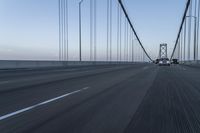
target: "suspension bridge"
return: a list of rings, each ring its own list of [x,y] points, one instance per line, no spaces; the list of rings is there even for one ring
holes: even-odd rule
[[[57,58],[55,61],[13,60],[0,60],[0,132],[3,133],[134,133],[200,133],[200,69],[199,36],[200,4],[200,0],[187,0],[185,6],[183,14],[177,34],[172,51],[170,51],[165,43],[157,44],[158,54],[157,58],[152,57],[150,51],[146,48],[137,32],[132,20],[123,0],[105,0],[100,7],[98,0],[81,0],[77,3],[78,9],[78,20],[76,27],[78,27],[78,34],[74,35],[73,30],[70,30],[70,22],[73,18],[68,8],[72,8],[68,0],[57,0],[58,18],[58,45]],[[172,64],[169,66],[159,66],[153,62],[161,58],[168,58]],[[73,52],[71,39],[79,41],[76,48],[78,52]],[[173,59],[178,60],[179,64],[173,64]],[[101,28],[97,27],[101,24]]]

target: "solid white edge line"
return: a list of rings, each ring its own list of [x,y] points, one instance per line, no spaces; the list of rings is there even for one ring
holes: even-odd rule
[[[78,90],[65,94],[61,96],[56,97],[52,99],[48,100],[45,101],[29,107],[16,111],[2,116],[0,116],[0,121],[1,121],[8,118],[19,114],[33,109],[40,106],[53,102],[63,98],[77,93],[85,90],[89,89],[89,87],[85,87],[85,88]]]

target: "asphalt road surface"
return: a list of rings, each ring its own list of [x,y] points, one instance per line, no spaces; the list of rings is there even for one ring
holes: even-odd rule
[[[0,70],[0,133],[200,133],[200,68],[196,67],[183,66],[179,65],[167,67],[161,67],[150,64],[139,64],[135,65],[87,67],[46,69],[36,70],[38,69],[18,70]]]

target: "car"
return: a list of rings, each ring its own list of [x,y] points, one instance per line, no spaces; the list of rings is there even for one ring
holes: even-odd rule
[[[170,62],[168,58],[162,58],[160,59],[159,60],[159,64],[158,62],[159,66],[170,66]]]
[[[158,64],[159,63],[159,59],[156,59],[155,62],[155,64]]]
[[[179,63],[178,59],[172,59],[172,64],[179,64]]]

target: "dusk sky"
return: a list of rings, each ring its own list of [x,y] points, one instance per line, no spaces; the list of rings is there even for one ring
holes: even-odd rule
[[[58,60],[58,54],[58,0],[0,0],[0,59],[3,60],[10,59],[8,60],[17,59],[40,60]],[[186,0],[123,0],[132,22],[145,48],[152,58],[158,57],[159,43],[168,43],[169,55],[174,45],[186,2]],[[69,50],[70,60],[77,60],[79,55],[78,54],[78,4],[79,0],[69,0]],[[106,0],[97,0],[97,50],[97,58],[101,60],[105,59],[106,35],[106,31],[104,30],[106,27]],[[85,0],[83,4],[83,53],[84,59],[88,59],[89,43],[89,11],[88,13],[89,5],[89,0]],[[117,0],[113,0],[113,22],[116,18],[117,10]],[[115,24],[113,24],[113,34],[116,34]],[[113,46],[116,41],[116,37],[113,37]]]

